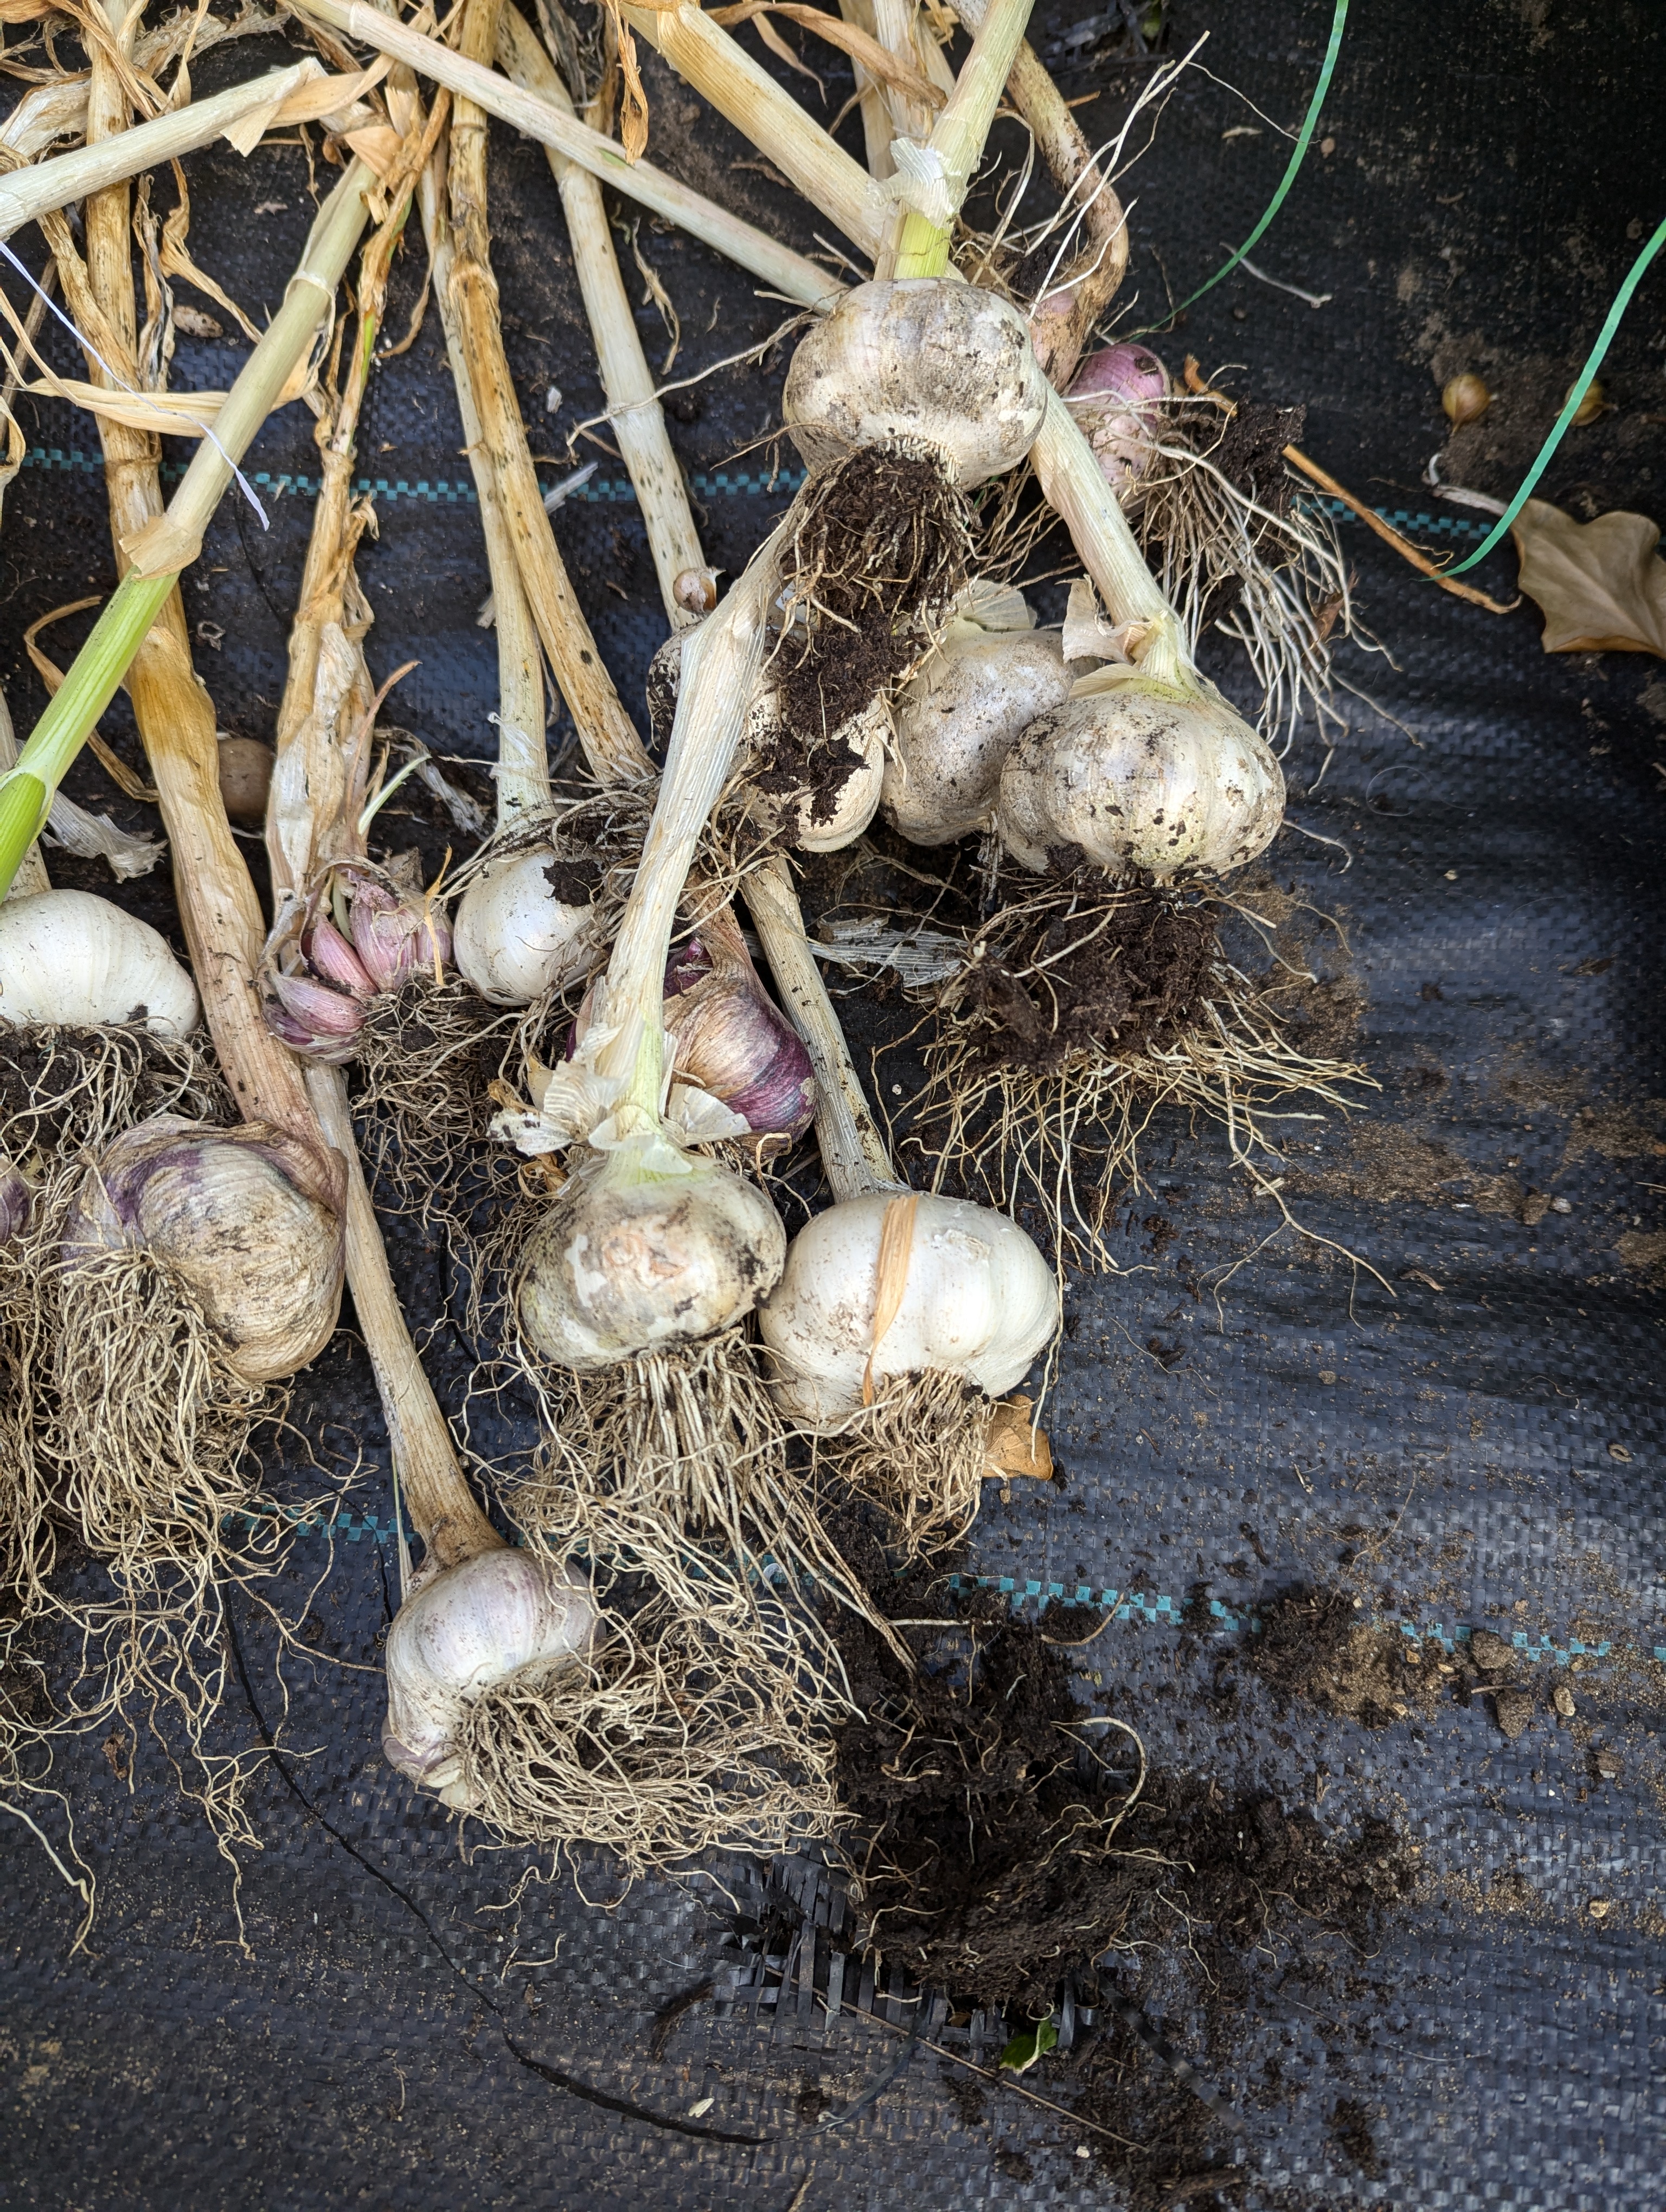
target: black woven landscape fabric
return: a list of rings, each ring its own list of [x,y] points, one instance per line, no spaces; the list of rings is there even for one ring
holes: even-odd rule
[[[1159,1764],[1266,1790],[1339,1832],[1389,1818],[1420,1857],[1420,1887],[1321,2002],[1296,1984],[1224,2049],[1188,2045],[1189,2021],[1166,2027],[1242,2118],[1214,2202],[1232,2206],[1651,2212],[1663,2202],[1661,1808],[1666,1800],[1660,1275],[1666,1254],[1666,1040],[1659,1005],[1666,674],[1641,655],[1547,659],[1532,605],[1501,618],[1426,585],[1356,521],[1341,526],[1377,654],[1346,648],[1350,729],[1329,757],[1310,726],[1287,761],[1288,829],[1244,888],[1337,1018],[1356,1008],[1354,1048],[1381,1091],[1353,1124],[1292,1122],[1285,1194],[1310,1237],[1249,1188],[1216,1127],[1164,1121],[1112,1240],[1122,1272],[1073,1284],[1050,1425],[1065,1482],[989,1497],[971,1564],[1020,1601],[1111,1595],[1118,1617],[1084,1656]],[[534,1863],[469,1850],[451,1822],[381,1763],[379,1651],[398,1589],[385,1437],[363,1355],[348,1331],[300,1381],[294,1413],[321,1463],[337,1475],[362,1460],[333,1518],[299,1540],[281,1595],[323,1655],[278,1677],[270,1632],[238,1607],[226,1741],[280,1735],[252,1793],[258,1851],[234,1878],[142,1732],[131,1783],[95,1741],[67,1751],[54,1776],[98,1879],[98,1919],[71,1956],[80,1908],[40,1840],[0,1817],[0,2201],[87,2212],[240,2206],[846,2212],[846,2207],[1100,2206],[1119,2201],[1067,2117],[992,2088],[981,2115],[919,2054],[882,2093],[833,2125],[897,2062],[895,2027],[849,1997],[830,2018],[808,1976],[766,2008],[736,1946],[742,1869],[617,1891],[605,1869],[522,1881]],[[1256,400],[1306,404],[1305,449],[1432,546],[1477,542],[1474,510],[1442,506],[1421,480],[1445,430],[1438,393],[1461,368],[1500,397],[1464,473],[1507,497],[1662,207],[1666,17],[1646,0],[1358,0],[1309,161],[1254,258],[1158,342]],[[436,321],[375,376],[359,471],[378,486],[378,536],[361,553],[376,675],[418,661],[394,718],[442,754],[489,757],[495,658],[477,617],[487,568]],[[1242,240],[1267,205],[1329,28],[1330,0],[1175,0],[1168,56],[1208,34],[1126,181],[1134,241],[1128,327],[1157,322]],[[1280,1712],[1239,1661],[1260,1606],[1301,1580],[1345,1589],[1434,1663],[1477,1626],[1511,1642],[1532,1721],[1512,1740],[1483,1700],[1414,1704],[1371,1729],[1295,1702]],[[199,663],[225,728],[269,736],[311,517],[309,417],[292,408],[258,442],[252,462],[271,528],[228,499],[186,589]],[[494,129],[492,206],[504,323],[547,483],[572,467],[566,433],[602,405],[556,194],[542,152]],[[30,450],[0,530],[3,677],[21,728],[45,702],[21,635],[28,623],[114,580],[91,419],[56,404],[22,404]],[[1543,495],[1584,516],[1621,506],[1666,517],[1666,264],[1645,281],[1602,375],[1614,412],[1571,434]],[[786,355],[723,372],[679,396],[672,432],[699,500],[711,557],[733,573],[786,501],[769,451]],[[296,144],[188,161],[192,253],[262,320],[276,306],[309,219],[307,158]],[[599,466],[556,532],[610,665],[631,702],[664,628],[636,512],[617,461],[581,439]],[[808,250],[823,229],[656,63],[647,65],[654,159]],[[782,311],[690,241],[642,222],[635,238],[680,316],[684,376],[763,338]],[[1092,0],[1044,6],[1034,40],[1100,138],[1155,65]],[[396,1270],[415,1322],[440,1315],[446,1266],[437,1242],[391,1230]],[[232,340],[182,337],[174,382],[224,386],[243,357]],[[223,46],[195,72],[200,93],[278,58],[279,39]],[[126,822],[144,813],[84,763],[70,790]],[[166,883],[146,878],[119,895],[172,931]],[[403,328],[422,270],[408,249],[396,275],[391,326]],[[434,1372],[457,1403],[462,1347],[441,1328]],[[850,87],[844,64],[813,46],[835,114]],[[279,1494],[299,1498],[321,1481],[297,1448]],[[1217,640],[1209,663],[1250,701],[1234,647]],[[1068,2104],[1067,2059],[1025,2077]],[[1478,580],[1513,598],[1515,562],[1495,556]],[[640,314],[657,364],[670,341],[655,309]],[[656,2013],[711,1985],[651,2042]],[[86,617],[43,641],[65,661]],[[61,1850],[61,1809],[27,1802]],[[125,705],[104,725],[132,755]]]

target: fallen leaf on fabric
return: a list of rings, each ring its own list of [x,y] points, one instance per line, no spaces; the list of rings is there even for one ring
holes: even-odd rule
[[[1539,605],[1546,617],[1542,641],[1546,652],[1645,651],[1666,659],[1666,564],[1658,555],[1659,527],[1642,515],[1615,510],[1584,525],[1549,503],[1529,500],[1511,527],[1520,561],[1520,587]]]

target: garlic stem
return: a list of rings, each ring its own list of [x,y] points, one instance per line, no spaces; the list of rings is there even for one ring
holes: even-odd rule
[[[954,221],[986,141],[1030,16],[1033,0],[992,0],[949,99],[931,132],[927,149],[939,161],[951,210],[948,222],[940,224],[921,212],[910,208],[902,225],[895,255],[894,274],[901,278],[941,276],[947,271]]]
[[[38,841],[29,843],[19,865],[9,896],[31,896],[51,889],[50,878]],[[15,764],[17,750],[14,727],[3,692],[0,692],[0,775]]]
[[[784,523],[765,542],[716,611],[689,634],[684,651],[677,711],[656,804],[598,1003],[598,1026],[612,1033],[595,1055],[599,1072],[628,1082],[628,1098],[650,1129],[658,1127],[664,1073],[663,980],[678,908],[702,830],[724,787],[743,738],[769,638],[768,615],[778,584],[776,551]]]
[[[1180,631],[1179,619],[1147,568],[1120,503],[1105,479],[1085,434],[1065,400],[1049,386],[1045,419],[1030,455],[1046,501],[1065,522],[1077,552],[1097,588],[1112,623],[1145,623]]]
[[[539,487],[502,338],[486,218],[485,104],[463,98],[454,105],[451,161],[451,258],[447,289],[479,434],[471,444],[471,463],[490,474],[537,633],[593,771],[608,783],[637,780],[648,772],[647,755],[608,674],[559,552]],[[543,727],[524,732],[504,712],[500,728],[501,757],[512,779],[506,805],[516,814],[550,803]],[[496,0],[471,0],[465,24],[465,43],[495,52],[497,32]],[[502,83],[481,68],[485,80]]]
[[[632,481],[645,523],[664,604],[673,629],[697,618],[675,598],[678,576],[704,565],[678,467],[672,451],[618,264],[600,184],[590,172],[546,147],[565,213],[576,271],[598,356],[609,411],[609,426]],[[566,112],[573,112],[567,88],[537,36],[509,0],[505,0],[499,25],[497,52],[501,65],[512,80]]]
[[[64,209],[83,198],[207,145],[241,119],[280,103],[305,86],[325,78],[318,60],[309,56],[293,66],[261,76],[137,126],[119,139],[106,138],[17,170],[0,180],[0,238],[7,238],[43,213]]]
[[[175,592],[175,577],[197,557],[203,532],[233,472],[332,304],[336,285],[368,216],[364,195],[374,178],[363,163],[355,160],[324,204],[280,310],[240,373],[216,420],[215,441],[203,440],[166,514],[159,495],[126,480],[135,468],[157,482],[155,440],[103,418],[100,422],[119,556],[131,563],[10,772],[0,780],[0,894],[9,888],[24,851],[44,820],[50,797],[131,667],[172,653],[173,675],[164,685],[182,702],[192,693],[186,624]],[[102,262],[89,214],[88,261],[95,292],[109,284],[94,264]],[[123,260],[129,308],[115,326],[131,343],[133,324],[130,271]],[[224,824],[214,759],[207,788]],[[125,185],[110,187],[122,200],[124,258],[127,252]],[[246,886],[247,872],[226,832],[226,842]],[[175,841],[176,873],[185,881],[188,863]],[[88,361],[94,381],[109,382],[97,362]],[[207,711],[210,753],[214,753],[213,716]],[[153,627],[173,601],[153,644]],[[95,99],[89,117],[89,137],[98,121]],[[92,211],[106,199],[100,192],[87,203]],[[251,885],[247,902],[258,912]]]
[[[495,474],[485,456],[468,357],[452,293],[453,244],[444,206],[447,161],[444,150],[435,150],[417,186],[421,216],[430,258],[434,294],[439,309],[478,507],[492,586],[498,670],[498,766],[496,808],[496,825],[500,832],[550,803],[544,680],[537,631],[516,558],[514,534],[498,493]]]
[[[867,1103],[820,969],[807,941],[800,905],[786,861],[778,856],[745,878],[745,895],[776,988],[810,1056],[817,1085],[816,1134],[830,1185],[837,1201],[903,1189],[884,1138]]]
[[[306,1069],[306,1087],[326,1138],[347,1163],[347,1269],[356,1317],[371,1358],[398,1478],[410,1518],[436,1565],[446,1568],[504,1545],[471,1492],[457,1458],[447,1424],[415,1350],[392,1279],[384,1243],[363,1175],[348,1106],[345,1076],[340,1068],[312,1065]]]
[[[839,287],[827,271],[644,161],[630,165],[620,146],[539,98],[359,0],[297,0],[297,11],[394,58],[544,145],[566,155],[639,204],[672,221],[792,301],[812,306]]]
[[[873,256],[883,242],[889,215],[889,201],[863,170],[732,37],[693,4],[651,9],[624,7],[623,12],[633,29],[657,49],[672,67],[785,173],[810,206],[831,221],[865,252]]]

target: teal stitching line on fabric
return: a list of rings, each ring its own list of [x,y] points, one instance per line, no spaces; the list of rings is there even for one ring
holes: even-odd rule
[[[1550,462],[1595,378],[1619,325],[1646,270],[1666,240],[1666,219],[1663,221],[1637,258],[1617,294],[1581,374],[1571,388],[1557,421],[1515,495],[1481,545],[1456,567],[1441,572],[1443,576],[1457,576],[1480,563],[1508,532]]]
[[[951,1575],[949,1586],[958,1592],[971,1588],[990,1589],[1012,1597],[1015,1610],[1031,1599],[1043,1612],[1051,1601],[1109,1609],[1116,1621],[1179,1628],[1186,1625],[1184,1602],[1166,1595],[1111,1589],[1096,1591],[1087,1585],[994,1575],[969,1577]],[[399,1533],[398,1516],[386,1522],[377,1513],[342,1511],[331,1515],[277,1509],[301,1532],[357,1543],[364,1538],[397,1542]],[[1533,1662],[1553,1657],[1564,1667],[1574,1657],[1607,1658],[1615,1649],[1610,1638],[1594,1643],[1571,1637],[1564,1646],[1547,1638],[1535,1642],[1526,1631],[1517,1630],[1511,1635],[1512,1646]],[[1400,1629],[1408,1641],[1438,1642],[1450,1653],[1467,1643],[1472,1632],[1467,1626],[1420,1625],[1401,1620]],[[1251,1611],[1235,1612],[1216,1598],[1208,1601],[1211,1627],[1220,1632],[1259,1632],[1260,1624]],[[241,1519],[252,1533],[269,1516],[246,1512],[225,1516],[228,1521]],[[1666,1644],[1656,1644],[1651,1656],[1666,1662]]]
[[[1186,299],[1172,307],[1164,320],[1129,334],[1136,339],[1172,326],[1173,319],[1211,289],[1243,261],[1268,230],[1292,185],[1307,152],[1336,63],[1347,18],[1348,0],[1336,0],[1329,42],[1322,66],[1286,169],[1273,198],[1254,230],[1218,271]]]
[[[784,469],[760,474],[719,470],[714,473],[696,472],[690,479],[692,490],[700,497],[791,495],[805,481],[805,471]],[[359,495],[372,494],[392,501],[402,497],[424,500],[432,503],[478,503],[473,484],[461,482],[357,479],[353,489]],[[102,472],[102,458],[77,449],[35,447],[27,452],[22,466],[49,471]],[[568,495],[582,501],[635,502],[635,489],[628,480],[593,479]],[[319,483],[303,473],[276,475],[260,471],[251,480],[260,487],[313,498],[319,495]],[[164,462],[160,471],[165,480],[178,480],[185,474],[185,465]]]
[[[702,498],[790,495],[803,484],[804,471],[783,470],[771,476],[721,470],[711,474],[697,473],[690,480],[693,490]],[[358,479],[354,489],[360,494],[373,493],[389,501],[419,499],[433,503],[477,503],[472,484],[440,480],[374,480]],[[1394,526],[1432,534],[1482,535],[1489,526],[1455,517],[1383,507],[1372,510]],[[69,471],[100,472],[102,458],[80,450],[37,447],[27,452],[22,466]],[[635,502],[635,489],[627,479],[593,479],[569,497],[586,501]],[[263,471],[252,477],[256,485],[316,498],[319,483],[304,474],[276,476]],[[1357,521],[1359,518],[1340,500],[1316,497],[1297,503],[1309,511],[1323,513],[1339,521]],[[176,478],[183,474],[182,465],[163,464],[162,476]]]

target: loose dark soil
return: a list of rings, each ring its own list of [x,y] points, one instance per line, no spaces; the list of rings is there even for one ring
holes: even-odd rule
[[[901,1631],[921,1662],[912,1676],[875,1632],[844,1618],[836,1630],[862,1718],[846,1726],[838,1742],[838,1786],[853,1825],[847,1844],[860,1942],[927,1986],[945,1990],[958,2003],[1003,2011],[1010,2028],[1049,2014],[1067,1975],[1082,2002],[1105,2006],[1098,2028],[1046,2085],[1127,2144],[1094,2137],[1094,2155],[1142,2212],[1207,2197],[1231,2181],[1223,2125],[1106,2002],[1141,2002],[1142,1974],[1158,1960],[1169,2002],[1179,1989],[1193,2039],[1199,2015],[1210,2060],[1229,2055],[1237,2027],[1275,1975],[1322,1987],[1326,1933],[1361,1955],[1375,1948],[1378,1923],[1412,1888],[1412,1868],[1389,1822],[1371,1818],[1344,1837],[1256,1785],[1230,1790],[1201,1777],[1153,1771],[1133,1796],[1141,1763],[1134,1741],[1121,1729],[1083,1727],[1070,1651],[1100,1624],[1091,1609],[1051,1607],[1038,1624],[1017,1619],[1000,1595],[952,1595],[942,1562],[894,1579],[870,1527],[842,1518],[837,1536],[889,1619],[949,1624]],[[1322,1601],[1313,1611],[1333,1651],[1350,1631]]]
[[[128,1092],[132,1122],[166,1109],[216,1123],[233,1119],[230,1097],[210,1062],[192,1070],[191,1048],[172,1044],[135,1025],[105,1030],[20,1028],[8,1030],[4,1053],[0,1054],[0,1123],[6,1151],[20,1158],[32,1150],[65,1153],[86,1141],[113,1087],[110,1079],[89,1085],[89,1072],[103,1064]],[[181,1076],[192,1073],[190,1093],[181,1097]],[[137,1024],[145,1011],[139,1007],[131,1019]]]
[[[1306,406],[1285,408],[1241,401],[1210,453],[1211,460],[1233,483],[1280,516],[1287,512],[1298,488],[1281,455],[1286,445],[1300,444],[1304,433]]]
[[[1126,1054],[1170,1042],[1190,1021],[1205,989],[1219,949],[1215,921],[1206,908],[1179,902],[1160,892],[1110,893],[1110,919],[1099,928],[1106,895],[1091,896],[1072,915],[1043,913],[971,970],[963,990],[980,1020],[973,1049],[976,1066],[1051,1073],[1082,1050],[1116,1048]]]
[[[1242,2002],[1250,1987],[1250,1953],[1297,1923],[1329,1928],[1365,1949],[1378,1911],[1404,1893],[1411,1880],[1389,1823],[1371,1820],[1346,1843],[1254,1787],[1232,1794],[1197,1778],[1152,1771],[1128,1808],[1140,1764],[1134,1743],[1122,1729],[1081,1729],[1069,1650],[1100,1624],[1091,1609],[1051,1607],[1039,1624],[1018,1620],[994,1592],[955,1601],[939,1571],[891,1579],[870,1535],[842,1526],[841,1539],[892,1619],[952,1620],[953,1626],[903,1631],[921,1664],[912,1677],[875,1632],[845,1620],[837,1626],[841,1648],[863,1718],[843,1729],[837,1753],[841,1793],[853,1820],[859,1908],[867,1944],[925,1982],[970,2002],[1027,2017],[1044,2017],[1067,1972],[1085,1995],[1097,1984],[1093,1962],[1113,1944],[1164,1943],[1177,1933],[1176,1898],[1191,1922],[1190,1950],[1206,2009]]]

